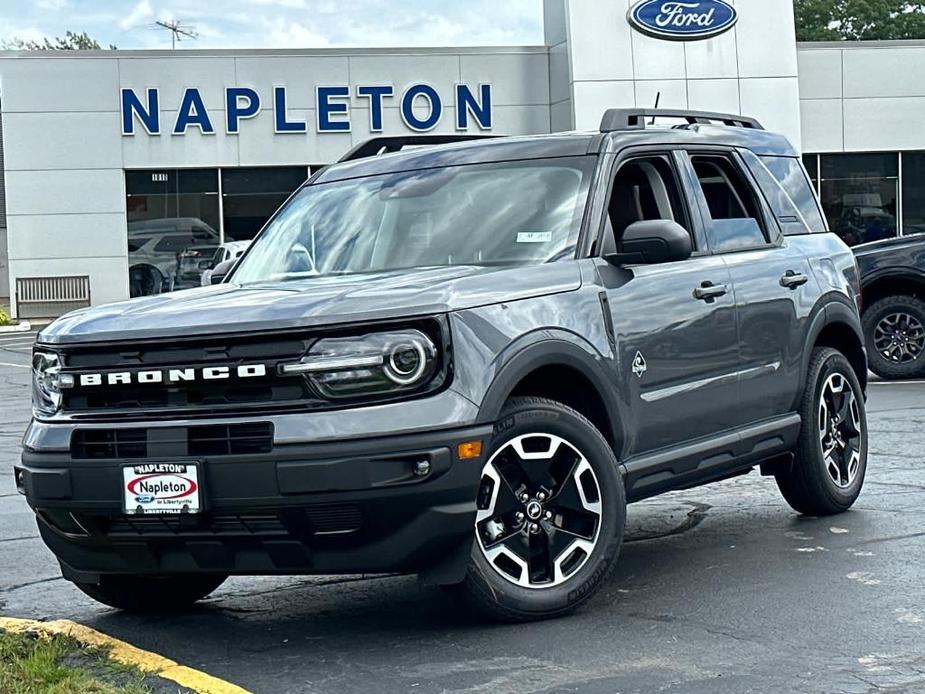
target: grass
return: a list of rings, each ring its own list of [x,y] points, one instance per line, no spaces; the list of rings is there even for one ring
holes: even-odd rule
[[[4,694],[148,694],[152,691],[145,683],[145,677],[140,671],[111,661],[105,649],[89,648],[66,636],[39,637],[29,633],[0,632],[0,691]]]

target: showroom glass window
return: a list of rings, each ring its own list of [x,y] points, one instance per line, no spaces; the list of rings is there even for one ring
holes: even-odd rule
[[[217,169],[169,169],[162,170],[126,171],[126,200],[128,227],[127,237],[131,296],[156,294],[175,289],[198,285],[198,279],[187,267],[189,253],[201,254],[205,258],[211,258],[220,243],[220,208]]]
[[[248,240],[253,238],[269,218],[291,194],[306,180],[308,170],[304,165],[299,167],[245,168],[223,169],[221,173],[222,179],[222,190],[224,237],[226,241]]]
[[[907,152],[902,154],[902,199],[903,235],[925,233],[925,152]]]
[[[851,246],[897,236],[897,203],[899,195],[898,153],[866,153],[862,154],[828,154],[819,156],[820,197],[830,228]]]

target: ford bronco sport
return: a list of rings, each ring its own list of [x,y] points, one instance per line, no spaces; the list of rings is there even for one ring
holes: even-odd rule
[[[454,586],[476,605],[503,619],[526,620],[562,614],[583,603],[605,582],[616,564],[629,502],[762,469],[799,513],[818,515],[846,511],[860,492],[867,464],[866,358],[858,310],[858,275],[852,252],[826,227],[800,160],[785,139],[738,115],[611,109],[597,132],[473,140],[395,151],[429,141],[423,137],[377,139],[315,175],[278,211],[221,284],[73,312],[42,331],[33,354],[34,411],[15,476],[65,577],[98,601],[124,609],[174,609],[205,597],[229,575],[417,572],[428,585]]]

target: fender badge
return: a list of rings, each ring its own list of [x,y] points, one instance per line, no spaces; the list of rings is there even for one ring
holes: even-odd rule
[[[645,359],[641,352],[642,351],[637,351],[632,364],[632,373],[641,379],[647,370],[647,364]]]

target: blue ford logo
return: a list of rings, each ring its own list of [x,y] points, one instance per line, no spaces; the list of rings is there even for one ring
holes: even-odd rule
[[[134,498],[137,503],[144,504],[151,503],[156,498],[152,495],[148,495],[144,494],[143,495],[139,495]]]
[[[697,40],[716,36],[730,29],[736,23],[738,16],[736,10],[728,3],[723,0],[643,0],[630,8],[628,21],[639,31],[654,37],[672,40]]]

